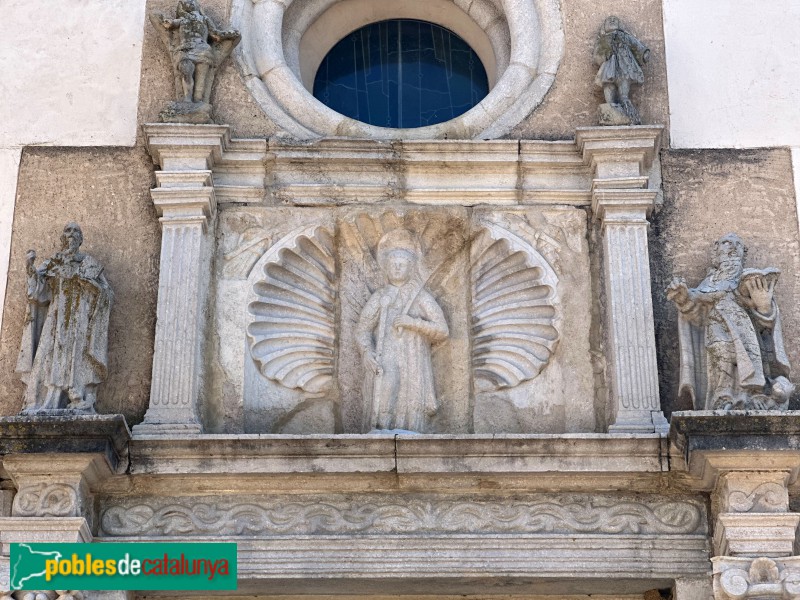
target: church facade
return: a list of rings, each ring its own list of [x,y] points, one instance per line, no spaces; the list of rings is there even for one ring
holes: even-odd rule
[[[796,392],[800,325],[800,61],[800,7],[790,0],[731,8],[728,2],[543,0],[136,0],[89,1],[45,11],[11,0],[12,45],[0,54],[6,86],[0,132],[0,599],[19,600],[217,596],[221,592],[14,590],[9,544],[23,542],[236,542],[238,564],[236,598],[421,597],[723,600],[800,598],[797,480],[800,469],[800,392]]]

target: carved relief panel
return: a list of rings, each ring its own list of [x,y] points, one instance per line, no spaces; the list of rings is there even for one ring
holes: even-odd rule
[[[575,209],[503,212],[455,207],[432,209],[400,207],[338,210],[259,208],[228,210],[221,214],[217,273],[216,326],[212,397],[220,401],[206,403],[206,419],[215,430],[260,433],[364,433],[392,430],[426,433],[594,431],[594,397],[589,347],[590,288],[585,212]]]

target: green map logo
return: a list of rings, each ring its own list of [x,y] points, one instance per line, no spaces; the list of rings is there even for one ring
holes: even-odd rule
[[[15,543],[10,545],[10,586],[12,590],[61,589],[109,590],[235,590],[237,581],[236,543],[56,543]]]

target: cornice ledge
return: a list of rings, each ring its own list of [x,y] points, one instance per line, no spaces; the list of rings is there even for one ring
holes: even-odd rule
[[[671,446],[686,462],[681,468],[687,472],[699,489],[709,490],[713,489],[720,474],[732,471],[781,471],[789,473],[788,484],[794,483],[800,473],[800,411],[681,411],[672,413],[669,438]]]
[[[39,415],[35,416],[22,416],[0,417],[0,459],[4,455],[21,454],[101,454],[113,472],[125,472],[128,462],[128,445],[131,435],[124,417],[120,415],[78,415],[68,416]]]
[[[658,473],[667,470],[663,439],[657,434],[632,435],[587,434],[539,435],[322,435],[302,436],[249,434],[245,435],[190,435],[179,438],[160,436],[135,436],[131,442],[131,473],[136,474],[210,474],[368,473],[391,472],[413,474],[431,473],[444,474],[489,473],[588,473],[620,474]]]

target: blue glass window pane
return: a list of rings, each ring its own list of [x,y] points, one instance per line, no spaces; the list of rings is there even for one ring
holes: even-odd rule
[[[313,91],[315,97],[332,109],[351,118],[377,126],[396,128],[412,128],[436,124],[459,116],[480,102],[488,93],[487,75],[477,54],[456,34],[435,24],[414,20],[398,19],[371,24],[353,32],[336,44],[324,59],[316,74]]]

